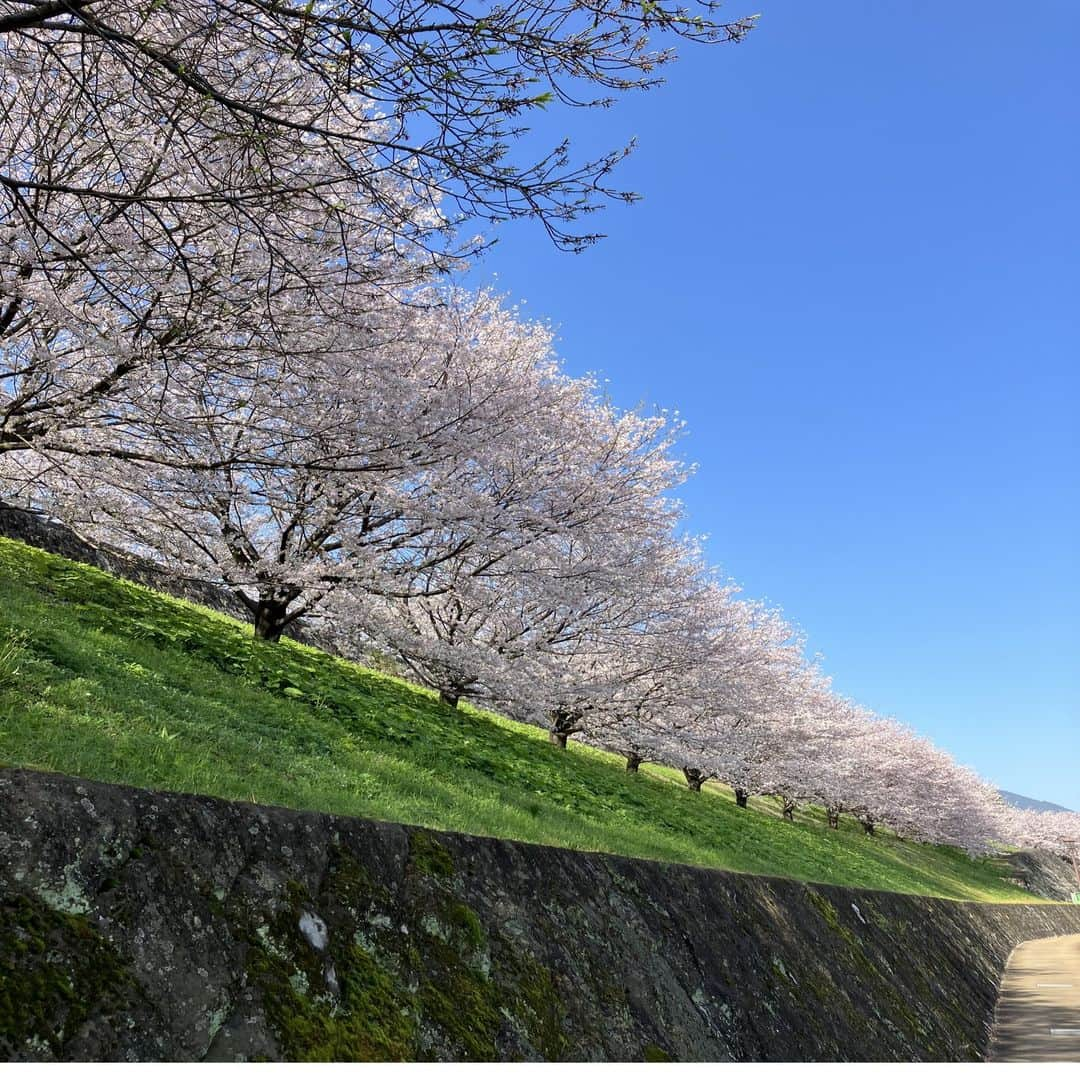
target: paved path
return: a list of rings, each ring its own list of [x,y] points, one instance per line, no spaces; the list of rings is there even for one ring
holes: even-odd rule
[[[1025,1062],[1059,1061],[1080,1062],[1080,934],[1028,941],[1017,947],[1011,955],[1002,981],[991,1044],[987,1060]]]

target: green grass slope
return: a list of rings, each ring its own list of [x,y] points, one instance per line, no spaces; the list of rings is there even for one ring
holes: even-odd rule
[[[0,764],[40,768],[105,781],[411,823],[441,829],[824,882],[976,900],[1030,901],[1030,895],[1008,884],[991,860],[971,860],[956,850],[909,843],[884,834],[868,839],[852,822],[830,832],[815,809],[803,812],[794,824],[782,821],[770,799],[752,800],[749,811],[735,807],[730,791],[712,784],[695,796],[669,770],[650,767],[628,776],[620,758],[577,744],[564,751],[548,744],[545,732],[476,710],[453,711],[422,689],[291,642],[269,645],[252,641],[249,629],[225,617],[9,540],[0,539]]]

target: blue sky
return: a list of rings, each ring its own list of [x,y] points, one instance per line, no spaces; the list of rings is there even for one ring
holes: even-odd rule
[[[555,322],[567,370],[602,372],[617,403],[677,408],[690,427],[683,454],[701,467],[683,493],[691,531],[709,533],[709,557],[752,595],[769,599],[805,630],[839,690],[905,721],[1005,788],[1080,808],[1080,354],[1078,166],[1080,7],[1074,0],[1038,0],[1034,3],[728,0],[725,17],[761,11],[758,28],[739,47],[682,45],[665,86],[602,112],[557,113],[544,121],[586,153],[639,138],[617,180],[646,198],[636,206],[611,208],[586,223],[609,237],[581,256],[558,253],[535,222],[509,225],[469,277],[527,301],[526,313]]]

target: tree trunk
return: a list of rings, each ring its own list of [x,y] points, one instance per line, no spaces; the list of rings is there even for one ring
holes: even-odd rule
[[[683,771],[689,790],[693,792],[700,792],[702,786],[706,778],[702,771],[694,768],[684,768]]]
[[[640,755],[631,752],[626,754],[626,772],[637,773],[644,759]]]
[[[552,711],[549,717],[549,738],[552,743],[565,749],[569,736],[578,730],[581,717],[579,713],[565,709],[560,708]]]
[[[257,603],[254,615],[254,635],[258,639],[270,642],[275,642],[279,641],[285,628],[289,624],[288,611],[289,601],[284,601],[274,597],[260,597]]]
[[[870,836],[874,835],[875,826],[872,820],[861,820],[862,827],[863,826],[865,835]]]
[[[827,820],[829,828],[838,829],[839,825],[839,811],[827,807]]]
[[[788,821],[793,821],[793,816],[797,805],[795,801],[785,797],[783,800],[782,813],[783,818]]]
[[[735,788],[734,790],[736,805],[742,808],[747,808],[748,804],[749,793],[745,789]]]
[[[458,705],[460,697],[460,693],[456,691],[441,689],[439,693],[440,700],[445,704],[456,709]]]

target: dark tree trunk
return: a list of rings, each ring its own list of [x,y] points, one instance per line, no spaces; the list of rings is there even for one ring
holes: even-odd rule
[[[840,815],[838,810],[827,808],[827,820],[829,828],[838,829],[839,825],[839,817]]]
[[[783,818],[788,821],[793,821],[794,812],[797,805],[795,801],[785,797],[783,800],[782,813]]]
[[[254,634],[256,638],[270,642],[275,642],[279,641],[285,628],[292,621],[288,614],[289,601],[279,599],[275,597],[260,597],[255,608],[254,617]]]
[[[568,737],[579,730],[581,715],[574,711],[560,708],[553,711],[549,717],[549,736],[550,742],[563,748],[567,745]]]
[[[702,786],[706,778],[705,774],[700,770],[693,768],[684,768],[683,771],[689,790],[693,792],[700,792]]]
[[[747,808],[748,804],[749,793],[745,789],[735,788],[734,790],[736,805],[742,808]]]
[[[638,772],[639,766],[643,763],[643,759],[640,755],[631,752],[626,754],[626,771],[634,773]]]
[[[872,820],[867,819],[860,821],[864,829],[864,833],[868,836],[874,836],[875,825]]]
[[[455,690],[448,690],[442,689],[439,693],[440,700],[445,704],[453,708],[457,708],[460,698],[460,692]]]

